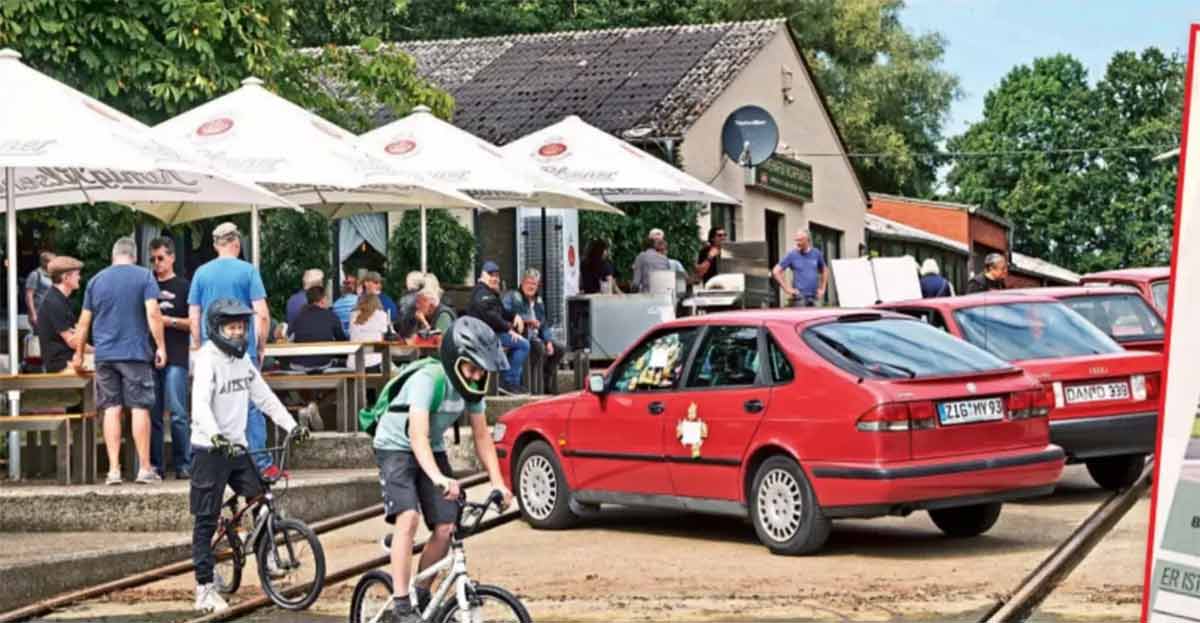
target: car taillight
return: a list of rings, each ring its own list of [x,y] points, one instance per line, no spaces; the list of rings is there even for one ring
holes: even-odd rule
[[[1132,397],[1135,401],[1143,401],[1147,399],[1147,394],[1146,379],[1144,375],[1138,374],[1130,376],[1130,385]]]
[[[864,414],[857,420],[856,427],[860,432],[900,432],[912,430],[923,430],[936,428],[936,420],[932,403],[928,402],[917,402],[915,403],[889,403],[876,406]]]
[[[1052,387],[1044,386],[1041,390],[1035,390],[1031,392],[1032,399],[1031,410],[1031,417],[1048,417],[1052,409],[1056,404],[1055,392]]]
[[[1131,379],[1131,387],[1134,399],[1139,400],[1157,401],[1160,395],[1161,387],[1161,375],[1157,373],[1151,373],[1144,375],[1134,375]],[[1141,376],[1141,390],[1139,393],[1138,380]]]
[[[1038,390],[1015,392],[1009,397],[1009,417],[1013,420],[1018,420],[1048,416],[1051,407],[1054,403],[1054,396],[1052,388],[1043,388]]]

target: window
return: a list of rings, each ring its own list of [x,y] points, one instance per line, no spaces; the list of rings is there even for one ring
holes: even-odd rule
[[[731,242],[736,240],[736,206],[725,204],[712,204],[710,208],[710,229],[724,228],[726,232],[727,236],[726,240]]]
[[[964,339],[1007,361],[1052,358],[1122,352],[1122,348],[1107,335],[1084,318],[1060,303],[1013,303],[1009,304],[985,305],[962,309],[955,312],[956,321],[962,330]]]
[[[687,356],[698,331],[695,327],[658,334],[649,338],[643,342],[620,364],[615,377],[614,390],[618,392],[669,390],[676,388]]]
[[[792,366],[785,352],[779,348],[774,339],[768,332],[767,336],[769,361],[771,367],[772,379],[774,383],[781,384],[788,383],[794,380],[794,374]]]
[[[1168,313],[1168,308],[1169,280],[1154,281],[1151,285],[1151,291],[1155,306],[1165,317]]]
[[[825,359],[853,374],[875,378],[910,378],[959,374],[1011,368],[1008,364],[987,353],[948,334],[915,320],[875,317],[875,319],[850,321],[844,320],[827,323],[806,330],[803,334],[806,343]]]
[[[809,229],[812,245],[821,251],[826,261],[826,268],[830,277],[830,287],[826,290],[823,304],[829,306],[838,303],[834,300],[835,288],[832,283],[832,271],[830,261],[841,258],[842,241],[843,235],[841,231],[815,224],[810,223]]]
[[[890,311],[892,311],[914,317],[926,324],[942,331],[949,331],[941,312],[933,309],[923,308],[897,308]]]
[[[758,380],[760,364],[759,359],[758,327],[710,326],[690,372],[686,387],[693,388],[744,386],[754,385]]]
[[[1098,328],[1118,341],[1145,339],[1162,339],[1164,335],[1164,326],[1157,313],[1152,310],[1139,293],[1131,292],[1127,294],[1099,295],[1073,297],[1065,299],[1064,304],[1081,315]]]

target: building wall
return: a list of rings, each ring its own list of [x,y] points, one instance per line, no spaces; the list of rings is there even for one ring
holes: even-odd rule
[[[745,186],[745,170],[723,156],[720,139],[722,127],[729,114],[743,105],[758,105],[769,111],[780,127],[780,152],[787,153],[790,147],[798,153],[843,153],[830,119],[823,107],[789,34],[782,26],[771,41],[688,131],[683,140],[680,155],[684,171],[742,201],[735,213],[738,240],[765,241],[765,210],[783,213],[784,221],[779,233],[780,249],[784,252],[792,246],[791,232],[814,223],[842,232],[841,257],[857,257],[863,238],[863,219],[867,203],[848,158],[796,156],[813,167],[814,201],[805,204]],[[792,103],[785,103],[782,91],[785,70],[790,72]],[[711,217],[706,213],[700,216],[701,236],[707,235]]]
[[[871,212],[881,217],[969,245],[968,214],[962,211],[946,207],[924,204],[913,201],[899,201],[876,196],[871,199]]]
[[[972,240],[976,243],[985,245],[990,248],[996,249],[1006,253],[1008,249],[1008,242],[1007,229],[991,220],[975,215],[970,215]]]

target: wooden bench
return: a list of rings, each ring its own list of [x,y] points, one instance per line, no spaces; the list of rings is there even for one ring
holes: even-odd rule
[[[21,415],[14,417],[0,417],[0,432],[16,431],[21,432],[51,432],[56,446],[55,459],[56,477],[59,484],[84,483],[94,482],[96,472],[95,413],[77,413],[71,414],[37,415]]]
[[[357,432],[357,400],[353,398],[355,393],[354,388],[363,383],[365,375],[354,373],[311,374],[297,374],[266,372],[262,376],[273,391],[334,390],[337,395],[337,403],[336,427],[339,432]]]

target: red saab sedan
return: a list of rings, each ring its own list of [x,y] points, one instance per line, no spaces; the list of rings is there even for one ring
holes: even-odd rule
[[[1164,318],[1168,315],[1168,299],[1170,284],[1170,267],[1131,268],[1086,274],[1081,279],[1081,283],[1088,284],[1123,285],[1134,287],[1156,308]]]
[[[1100,486],[1115,490],[1129,485],[1141,474],[1145,458],[1155,447],[1162,354],[1126,350],[1089,322],[1052,297],[992,292],[964,296],[885,304],[880,307],[915,316],[1025,369],[1053,390],[1054,404],[1050,417],[1051,440],[1066,451],[1069,462],[1085,462],[1090,475]]]
[[[588,390],[531,404],[507,413],[493,429],[505,477],[518,497],[524,520],[536,528],[562,528],[603,504],[650,507],[749,517],[760,540],[775,553],[800,554],[819,550],[829,535],[832,519],[906,514],[926,509],[937,527],[950,536],[971,536],[986,532],[996,521],[1004,501],[1050,493],[1065,463],[1062,449],[1050,443],[1047,418],[1054,396],[1027,373],[975,347],[903,315],[877,311],[822,309],[720,313],[666,323],[645,334],[604,373],[591,376]]]
[[[1021,293],[1055,298],[1083,317],[1128,350],[1164,351],[1165,324],[1161,316],[1143,297],[1138,291],[1128,287],[1108,286],[1074,286],[1070,287],[1049,287],[1005,290],[1009,293]]]

